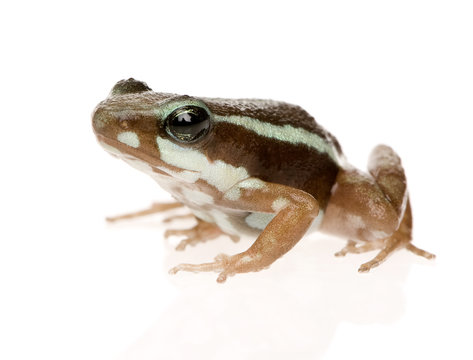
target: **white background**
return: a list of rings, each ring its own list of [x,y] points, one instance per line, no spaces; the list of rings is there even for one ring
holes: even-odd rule
[[[46,1],[1,2],[0,9],[0,86],[1,120],[0,359],[347,359],[472,358],[472,203],[471,122],[473,118],[473,13],[471,1],[194,1],[72,2]],[[433,263],[401,250],[371,274],[357,274],[357,266],[375,254],[354,255],[340,260],[332,256],[345,242],[318,234],[308,236],[267,271],[231,277],[224,286],[216,284],[216,273],[167,275],[167,269],[180,262],[210,261],[218,252],[237,253],[252,244],[249,239],[235,245],[225,238],[178,253],[172,249],[177,240],[164,241],[162,215],[107,227],[103,217],[146,207],[153,201],[170,199],[150,179],[111,157],[97,145],[90,126],[90,113],[118,80],[131,77],[146,81],[154,90],[199,96],[271,98],[300,104],[339,139],[350,161],[363,169],[372,146],[386,142],[400,153],[408,176],[415,221],[415,244],[438,255]],[[186,227],[192,223],[173,223],[172,227]]]

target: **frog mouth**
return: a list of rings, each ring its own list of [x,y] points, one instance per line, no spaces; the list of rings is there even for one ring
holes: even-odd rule
[[[114,157],[124,161],[135,167],[133,164],[141,163],[143,170],[146,166],[154,172],[162,175],[169,176],[167,173],[163,172],[157,168],[156,159],[144,153],[138,149],[127,146],[125,152],[120,149],[127,145],[125,145],[118,141],[107,137],[100,134],[96,134],[99,145],[108,153]]]
[[[172,167],[159,160],[144,153],[137,149],[131,147],[127,147],[125,152],[120,150],[124,145],[120,142],[116,140],[108,138],[100,134],[96,134],[99,145],[109,154],[114,157],[124,161],[133,167],[145,172],[150,172],[167,177],[184,180],[186,182],[195,182],[198,178],[200,174],[199,172]]]
[[[155,166],[160,164],[156,164],[156,156],[151,156],[147,154],[138,148],[134,148],[123,143],[115,139],[96,133],[96,136],[99,144],[109,153],[113,156],[120,158],[128,157],[134,159],[143,161],[151,165],[152,164]]]

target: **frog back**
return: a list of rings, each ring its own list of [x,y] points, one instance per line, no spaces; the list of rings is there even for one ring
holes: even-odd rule
[[[236,167],[244,166],[249,175],[265,181],[286,185],[306,191],[315,197],[323,208],[325,208],[342,161],[343,156],[338,140],[317,123],[313,117],[300,107],[282,102],[263,100],[242,99],[238,100],[202,99],[208,107],[213,116],[213,126],[211,139],[205,144],[205,151],[208,158],[214,161],[219,160]]]

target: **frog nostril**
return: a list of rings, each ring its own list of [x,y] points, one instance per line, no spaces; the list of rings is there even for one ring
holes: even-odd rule
[[[151,91],[151,87],[150,89],[145,82],[139,81],[132,78],[130,78],[126,80],[121,80],[115,84],[115,85],[112,89],[110,94],[111,96],[127,94],[144,92],[147,91]]]
[[[122,129],[126,130],[130,128],[130,122],[127,120],[122,120],[124,121],[120,121],[118,124]]]
[[[140,142],[138,134],[132,131],[126,131],[118,134],[117,139],[118,141],[134,148],[138,148],[140,146]]]

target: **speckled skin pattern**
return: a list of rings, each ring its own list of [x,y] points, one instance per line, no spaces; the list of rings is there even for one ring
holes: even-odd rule
[[[197,225],[193,229],[168,231],[166,235],[183,235],[187,237],[179,244],[178,250],[226,234],[236,241],[243,232],[257,236],[254,244],[246,251],[231,256],[220,254],[211,262],[203,264],[181,264],[170,270],[172,274],[178,271],[214,271],[219,272],[218,281],[223,282],[233,274],[263,270],[292,248],[308,230],[318,230],[348,239],[347,245],[336,256],[379,249],[374,259],[362,265],[358,271],[365,272],[378,265],[394,250],[404,248],[426,258],[435,257],[411,244],[412,218],[405,175],[400,159],[392,149],[383,145],[376,147],[371,154],[367,173],[357,170],[347,163],[337,140],[300,107],[270,100],[200,98],[153,92],[144,82],[128,79],[117,83],[108,97],[97,106],[93,115],[93,128],[99,142],[109,152],[151,176],[178,201],[174,204],[155,204],[145,211],[108,219],[112,221],[157,212],[185,205],[197,219]]]

